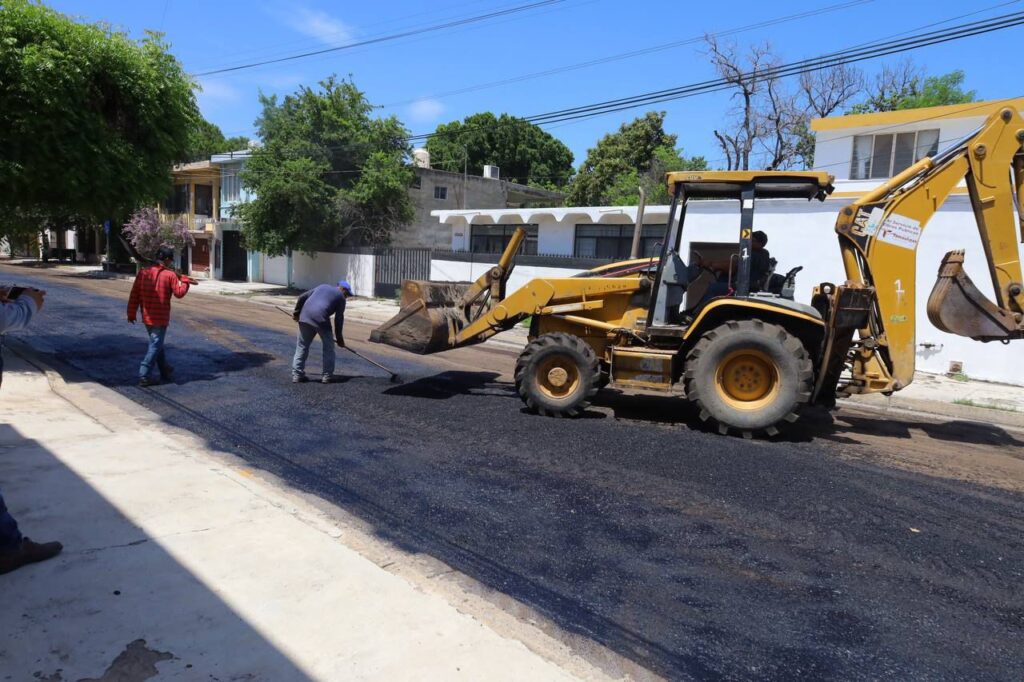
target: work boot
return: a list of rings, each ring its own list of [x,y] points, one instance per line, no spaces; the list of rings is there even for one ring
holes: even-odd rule
[[[50,542],[41,544],[33,542],[27,537],[23,537],[21,544],[17,549],[0,552],[0,574],[8,573],[28,564],[44,561],[58,555],[62,550],[62,544],[58,542]]]
[[[141,387],[147,387],[159,384],[159,381],[151,378],[147,376],[148,377],[140,377],[138,384]]]
[[[304,383],[309,381],[308,377],[304,374],[300,375],[292,375],[292,383]]]

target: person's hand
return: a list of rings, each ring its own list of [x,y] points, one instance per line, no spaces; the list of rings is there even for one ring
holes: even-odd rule
[[[32,288],[26,288],[22,295],[28,296],[35,302],[37,312],[43,308],[44,300],[46,292],[43,290]]]
[[[300,318],[300,314],[296,312],[293,312],[292,317],[293,321],[294,321],[298,322]]]
[[[0,302],[4,302],[8,301],[7,296],[11,288],[5,287],[0,287]]]

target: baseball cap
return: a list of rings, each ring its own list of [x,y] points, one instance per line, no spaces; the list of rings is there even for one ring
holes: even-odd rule
[[[354,294],[351,285],[345,280],[339,280],[337,284],[338,287],[347,290],[350,294]]]

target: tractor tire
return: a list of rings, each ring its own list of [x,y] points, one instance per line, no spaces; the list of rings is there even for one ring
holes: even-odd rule
[[[556,417],[574,417],[583,413],[598,390],[600,367],[598,358],[589,345],[578,337],[564,333],[553,333],[540,336],[528,344],[517,361],[515,372],[516,389],[529,410],[542,415]]]
[[[779,326],[756,320],[731,320],[705,333],[688,354],[684,373],[686,397],[698,408],[701,421],[714,420],[723,435],[734,432],[748,439],[761,432],[771,436],[777,434],[779,423],[796,421],[801,407],[809,401],[813,390],[813,367],[809,354],[800,340]]]

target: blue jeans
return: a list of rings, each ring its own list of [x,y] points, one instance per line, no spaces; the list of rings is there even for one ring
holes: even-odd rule
[[[322,373],[325,376],[333,375],[335,366],[334,336],[329,322],[323,324],[319,327],[299,322],[298,327],[298,334],[292,369],[293,376],[301,376],[305,374],[305,365],[311,345],[315,337],[319,334],[323,348]]]
[[[139,368],[139,379],[149,377],[154,361],[157,365],[162,377],[166,377],[169,373],[169,366],[166,360],[164,348],[164,343],[167,326],[146,326],[149,342],[147,352]]]
[[[16,549],[21,545],[22,537],[15,519],[8,512],[1,492],[0,495],[0,551],[4,551]]]

